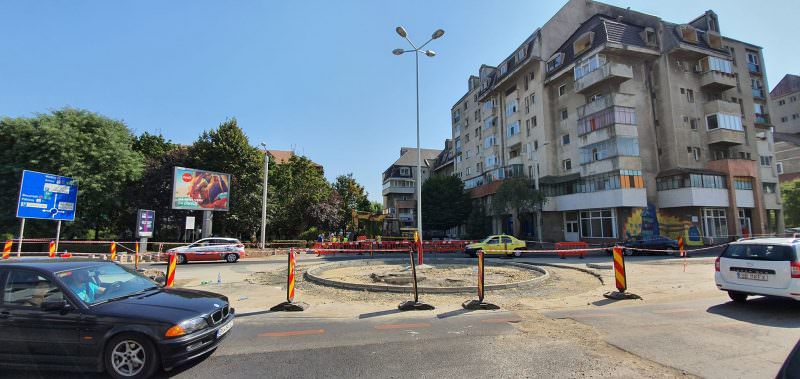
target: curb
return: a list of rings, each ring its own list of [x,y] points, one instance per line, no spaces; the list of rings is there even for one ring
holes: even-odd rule
[[[399,258],[385,258],[383,259],[373,259],[354,262],[352,261],[328,263],[305,271],[304,278],[309,281],[318,284],[343,289],[378,292],[408,293],[412,291],[412,287],[376,284],[361,284],[344,282],[322,278],[318,276],[323,272],[330,269],[349,266],[362,266],[377,262],[382,263],[400,263],[407,262],[407,259]],[[524,287],[544,281],[550,277],[550,273],[545,269],[524,263],[504,262],[486,262],[487,267],[494,266],[513,266],[539,272],[541,276],[522,282],[488,285],[483,286],[485,290],[497,290]],[[436,294],[446,294],[472,292],[477,291],[477,286],[457,287],[431,287],[417,286],[419,293]],[[426,263],[440,263],[444,264],[461,263],[474,264],[475,259],[459,258],[454,259],[427,259]]]
[[[571,266],[560,264],[547,263],[541,262],[525,262],[520,264],[528,265],[545,266],[574,270],[582,272],[591,275],[595,277],[599,280],[601,284],[605,284],[604,280],[601,274],[591,269],[584,268]]]

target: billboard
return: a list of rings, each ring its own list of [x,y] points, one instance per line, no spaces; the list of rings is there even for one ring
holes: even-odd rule
[[[139,209],[137,217],[137,237],[142,238],[149,238],[153,236],[154,222],[155,215],[155,211],[151,210],[147,210]]]
[[[56,175],[24,170],[22,176],[17,207],[17,218],[26,218],[47,219],[61,221],[74,221],[78,189],[76,181],[71,178]]]
[[[228,203],[230,191],[230,175],[227,174],[181,167],[175,167],[173,178],[173,185],[172,208],[183,210],[199,210],[228,211],[229,204]]]

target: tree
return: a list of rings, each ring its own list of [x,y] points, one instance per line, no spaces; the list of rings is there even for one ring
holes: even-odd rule
[[[422,187],[422,198],[423,230],[445,230],[463,224],[471,212],[471,200],[468,193],[465,192],[463,182],[455,176],[434,176],[425,181]]]
[[[371,202],[370,203],[370,211],[374,214],[382,214],[384,208],[382,203],[373,201]]]
[[[800,226],[800,179],[798,179],[793,181],[787,182],[781,184],[781,191],[783,206],[783,210],[785,225],[788,227],[795,227]]]
[[[236,119],[232,118],[221,123],[217,129],[203,132],[198,139],[188,150],[188,165],[193,168],[227,173],[231,175],[231,182],[229,206],[229,212],[215,212],[214,219],[214,234],[232,236],[253,241],[260,227],[261,219],[260,209],[262,200],[261,196],[263,185],[263,153],[250,145],[247,137],[242,129],[238,127]]]
[[[364,187],[357,183],[351,172],[350,174],[338,176],[332,186],[337,193],[340,200],[340,221],[337,228],[346,228],[348,224],[352,224],[352,211],[370,211],[370,204]]]
[[[294,238],[311,226],[330,226],[331,208],[335,206],[335,216],[338,221],[341,204],[331,197],[334,191],[325,178],[322,171],[315,164],[305,157],[294,155],[288,161],[278,165],[269,165],[275,168],[270,170],[270,196],[275,203],[267,207],[272,216],[268,230],[271,236],[281,238]]]
[[[484,207],[480,201],[475,201],[471,207],[471,211],[467,219],[465,228],[468,238],[475,239],[481,239],[487,236],[491,231],[491,220],[486,214]]]
[[[38,114],[34,117],[6,118],[0,120],[0,145],[4,146],[0,154],[0,200],[7,205],[16,203],[22,170],[28,169],[76,178],[79,188],[75,222],[65,223],[62,228],[63,238],[113,236],[111,229],[125,200],[122,194],[125,188],[141,176],[143,168],[143,156],[132,149],[133,135],[124,123],[86,110],[64,108],[47,114]],[[30,221],[26,226],[26,236],[53,235],[55,227],[50,221]],[[3,231],[16,234],[17,222],[13,206],[7,206],[0,216],[0,226]]]
[[[505,214],[510,210],[516,213],[518,221],[517,225],[522,225],[522,213],[533,211],[544,204],[546,200],[542,193],[534,188],[526,178],[512,178],[504,181],[497,190],[492,200],[493,208],[494,213],[498,215]]]

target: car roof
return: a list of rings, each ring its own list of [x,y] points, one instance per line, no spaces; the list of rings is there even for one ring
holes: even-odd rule
[[[13,258],[6,260],[0,261],[0,269],[13,267],[18,268],[40,269],[46,271],[53,272],[57,272],[96,265],[106,263],[111,264],[111,262],[99,259],[94,259],[72,258],[67,259],[61,258],[46,258],[24,257],[22,258]]]
[[[766,244],[781,245],[792,246],[800,244],[800,239],[794,238],[789,238],[772,237],[768,238],[758,238],[742,239],[732,243],[735,244]]]

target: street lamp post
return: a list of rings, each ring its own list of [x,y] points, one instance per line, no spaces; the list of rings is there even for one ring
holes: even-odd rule
[[[416,87],[416,137],[417,159],[416,193],[417,207],[417,229],[420,240],[423,238],[422,228],[421,205],[421,185],[422,181],[421,162],[420,133],[419,98],[419,55],[423,54],[429,57],[433,57],[437,54],[431,50],[422,50],[425,46],[433,40],[442,37],[445,33],[443,29],[437,29],[428,41],[418,47],[408,38],[406,30],[402,26],[398,26],[395,31],[410,44],[412,48],[411,50],[397,49],[393,50],[393,54],[398,56],[407,53],[414,53],[415,61]],[[423,265],[421,250],[418,259],[418,263]]]
[[[541,248],[542,238],[542,230],[543,226],[542,219],[542,204],[540,203],[537,207],[537,213],[536,217],[537,227],[537,238]],[[539,181],[540,177],[539,164],[539,154],[538,149],[536,153],[536,158],[534,162],[534,185],[536,190],[540,192],[540,185]],[[549,143],[545,142],[542,145],[543,150]]]
[[[265,249],[266,233],[266,224],[267,204],[268,182],[269,156],[266,145],[263,143],[260,144],[264,151],[264,175],[262,197],[262,215],[260,235],[260,249]]]

